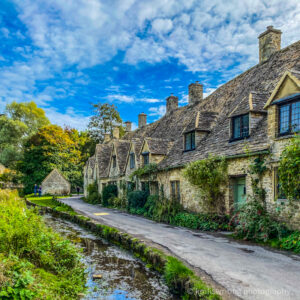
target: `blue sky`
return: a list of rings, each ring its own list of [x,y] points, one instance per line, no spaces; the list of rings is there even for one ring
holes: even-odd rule
[[[187,105],[188,84],[197,80],[204,84],[204,96],[214,91],[217,87],[258,62],[258,43],[257,36],[269,25],[282,30],[282,48],[299,40],[300,14],[300,1],[296,0],[277,1],[247,0],[243,1],[199,0],[30,0],[0,1],[0,113],[4,109],[6,104],[12,101],[33,101],[46,110],[48,116],[53,123],[84,129],[91,114],[91,103],[100,102],[115,103],[124,121],[130,120],[136,124],[138,112],[147,113],[149,122],[154,121],[165,113],[165,99],[172,93],[178,96],[180,105]]]

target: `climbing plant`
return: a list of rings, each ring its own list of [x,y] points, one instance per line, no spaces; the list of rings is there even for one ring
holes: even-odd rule
[[[133,181],[135,180],[133,179],[141,179],[142,177],[152,180],[154,179],[158,170],[158,168],[157,164],[153,163],[152,163],[150,164],[149,164],[139,168],[133,172],[130,176],[130,180]]]
[[[300,141],[300,136],[298,133],[285,148],[281,156],[279,166],[279,181],[284,194],[290,201],[300,200]]]
[[[206,159],[193,162],[187,165],[183,173],[186,179],[193,185],[199,188],[203,199],[203,204],[211,210],[215,210],[217,209],[220,213],[223,209],[224,203],[223,199],[224,187],[228,179],[227,174],[227,169],[228,165],[224,157],[218,156],[209,155]]]

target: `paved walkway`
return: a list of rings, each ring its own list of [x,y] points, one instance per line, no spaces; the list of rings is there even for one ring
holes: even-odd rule
[[[204,233],[176,227],[172,227],[165,224],[157,223],[147,219],[110,209],[88,204],[77,198],[74,197],[61,200],[65,203],[73,207],[73,209],[101,223],[109,225],[131,234],[160,245],[166,248],[174,254],[196,268],[200,269],[210,276],[213,280],[242,299],[278,299],[283,300],[287,299],[300,300],[300,256],[296,255],[290,255],[277,251],[269,250],[259,246],[249,245],[230,240],[225,235]]]

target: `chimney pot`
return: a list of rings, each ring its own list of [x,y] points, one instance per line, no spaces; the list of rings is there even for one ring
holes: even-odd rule
[[[279,30],[270,25],[271,26],[267,26],[267,30],[261,34],[260,34],[258,38],[259,40],[259,62],[261,63],[269,59],[272,54],[280,50],[281,46],[281,36],[282,32]]]
[[[203,100],[203,85],[199,83],[199,81],[194,82],[196,83],[191,83],[188,88],[189,90],[189,104],[193,104],[198,102],[202,100]]]
[[[177,108],[178,108],[178,97],[174,96],[172,92],[171,95],[167,98],[166,99],[166,112],[167,114],[171,112],[173,110]]]
[[[130,132],[132,127],[132,122],[128,121],[125,122],[126,128],[126,132]]]
[[[138,116],[138,128],[143,128],[141,127],[146,126],[147,122],[147,115],[143,113],[140,113]]]

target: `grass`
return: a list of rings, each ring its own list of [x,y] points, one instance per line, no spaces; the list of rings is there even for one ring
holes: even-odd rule
[[[36,209],[28,209],[24,201],[18,197],[17,193],[5,190],[0,190],[0,261],[0,299],[78,299],[78,294],[85,291],[86,276],[78,249],[70,242],[64,239],[50,228],[46,226]]]

